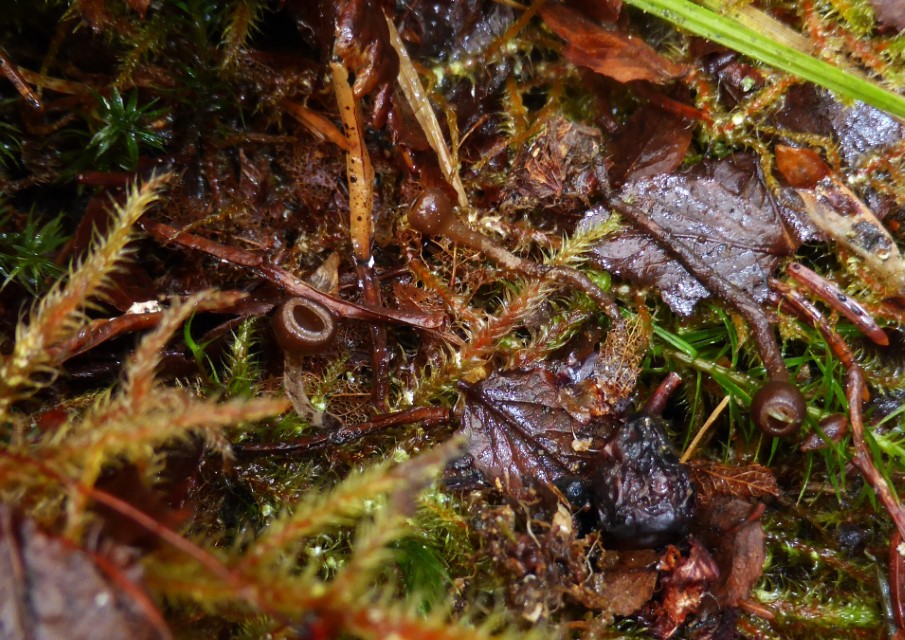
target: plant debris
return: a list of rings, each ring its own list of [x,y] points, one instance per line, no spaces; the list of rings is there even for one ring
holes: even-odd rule
[[[446,638],[898,638],[905,622],[903,467],[905,460],[905,268],[905,126],[893,116],[681,31],[620,1],[384,0],[65,0],[40,4],[11,0],[0,18],[0,535],[1,637]],[[810,52],[872,88],[903,88],[900,1],[876,0],[783,3],[767,0],[730,12],[763,53],[780,46]]]

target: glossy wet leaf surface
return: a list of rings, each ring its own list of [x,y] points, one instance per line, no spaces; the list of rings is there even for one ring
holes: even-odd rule
[[[792,253],[798,244],[786,229],[781,209],[759,176],[756,162],[750,155],[705,164],[684,172],[641,179],[626,183],[619,195],[641,208],[653,219],[670,230],[672,235],[704,260],[720,275],[761,302],[766,298],[768,279],[781,258]],[[641,286],[654,286],[673,311],[684,316],[690,315],[698,302],[709,297],[708,290],[643,233],[629,229],[617,238],[607,239],[595,246],[591,254],[595,263]]]
[[[492,482],[499,483],[505,492],[515,497],[526,496],[529,488],[554,484],[566,477],[579,475],[588,460],[587,447],[581,442],[594,436],[589,416],[581,410],[568,391],[557,384],[552,373],[541,368],[527,371],[496,374],[481,382],[465,388],[466,403],[462,419],[463,430],[468,439],[467,450],[474,459],[474,466]]]

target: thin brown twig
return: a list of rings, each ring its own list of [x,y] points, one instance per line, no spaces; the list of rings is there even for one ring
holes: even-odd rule
[[[30,107],[38,111],[43,110],[43,105],[38,97],[29,86],[18,69],[12,62],[4,49],[0,46],[0,72],[11,82],[22,97]]]
[[[390,427],[405,424],[422,422],[428,424],[436,424],[449,420],[450,411],[442,407],[418,407],[410,409],[379,415],[368,421],[347,426],[331,431],[319,431],[288,442],[268,443],[232,446],[236,454],[274,454],[315,451],[327,446],[333,446],[345,444]]]
[[[181,231],[165,223],[147,221],[142,223],[146,232],[164,244],[171,243],[184,247],[204,252],[236,266],[247,268],[291,294],[308,298],[319,302],[339,316],[365,321],[392,322],[409,325],[421,329],[430,330],[441,328],[443,321],[443,314],[426,314],[382,307],[376,308],[347,301],[325,293],[309,285],[281,267],[268,263],[264,257],[239,248],[227,246],[199,236]]]
[[[788,310],[819,331],[831,349],[833,353],[847,369],[854,363],[854,355],[851,349],[841,336],[829,325],[820,310],[802,295],[796,288],[777,280],[771,280],[770,286],[782,295],[780,302],[783,309]]]
[[[163,315],[162,311],[142,313],[131,313],[112,318],[106,318],[93,320],[69,340],[51,346],[48,350],[54,362],[62,363],[71,358],[89,351],[103,343],[120,335],[154,327],[158,324]]]
[[[799,263],[794,262],[787,267],[787,272],[794,280],[817,296],[832,308],[851,321],[861,332],[875,343],[882,346],[889,346],[889,338],[877,324],[868,311],[859,303],[844,293],[835,285]]]
[[[852,463],[861,473],[865,480],[874,490],[878,499],[884,506],[894,523],[900,535],[905,539],[905,511],[886,481],[874,464],[870,450],[866,442],[862,411],[862,401],[864,389],[864,377],[863,372],[859,366],[855,365],[848,369],[846,392],[849,407],[853,446],[855,450],[852,459]]]
[[[649,415],[661,415],[663,412],[669,399],[678,388],[682,381],[681,376],[675,372],[670,372],[660,383],[642,409],[641,413]]]

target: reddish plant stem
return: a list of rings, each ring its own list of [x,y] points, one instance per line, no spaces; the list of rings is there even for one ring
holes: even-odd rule
[[[804,297],[800,291],[780,281],[771,280],[770,286],[782,295],[781,305],[808,324],[818,330],[824,338],[834,354],[846,368],[852,366],[855,357],[850,348],[840,335],[830,327],[820,310]]]
[[[78,174],[76,180],[79,184],[96,187],[121,188],[125,188],[131,183],[136,181],[137,177],[137,172],[115,171],[86,171]]]
[[[31,108],[39,111],[43,109],[43,105],[37,96],[32,90],[16,67],[9,58],[5,50],[0,46],[0,71],[14,86],[21,96]]]
[[[661,415],[669,399],[678,388],[682,381],[681,377],[676,372],[670,372],[660,383],[640,412],[647,415],[656,416]]]
[[[794,262],[787,267],[787,273],[798,283],[852,322],[863,334],[879,345],[888,347],[889,341],[888,337],[865,308],[859,303],[845,294],[835,285],[801,264]]]
[[[157,607],[145,591],[125,575],[121,568],[99,553],[87,552],[98,569],[119,589],[128,595],[134,604],[140,608],[146,619],[156,630],[160,638],[167,639],[172,638],[172,634]],[[80,547],[72,545],[76,550],[83,551]]]
[[[370,421],[347,426],[331,431],[320,431],[289,442],[237,445],[233,447],[237,454],[273,454],[315,451],[323,447],[340,445],[355,441],[376,432],[396,425],[420,422],[432,425],[448,421],[450,417],[450,411],[442,407],[417,407],[415,408],[376,416]]]
[[[151,312],[147,313],[135,313],[127,314],[113,318],[93,320],[73,337],[67,341],[53,345],[47,350],[51,357],[61,363],[71,358],[86,352],[111,339],[123,334],[155,327],[163,316],[163,312]]]
[[[652,237],[658,246],[683,266],[713,294],[718,297],[748,321],[756,347],[771,380],[787,382],[789,375],[784,363],[781,351],[768,316],[761,306],[745,292],[718,274],[671,233],[638,208],[616,197],[610,197],[609,204],[632,224]]]
[[[866,443],[862,412],[862,399],[865,389],[863,372],[859,366],[855,365],[848,369],[846,392],[849,407],[853,446],[855,451],[851,462],[861,473],[865,480],[874,490],[878,499],[888,512],[896,527],[900,536],[905,537],[905,512],[890,488],[886,480],[874,465],[869,447]]]
[[[208,552],[133,506],[117,497],[98,489],[86,486],[59,473],[45,464],[32,458],[9,451],[0,450],[0,456],[14,461],[18,464],[30,466],[46,476],[63,485],[73,489],[80,494],[106,506],[134,522],[171,546],[191,557],[214,574],[239,589],[241,585],[237,583],[237,579],[223,563]]]
[[[281,267],[270,264],[261,256],[242,249],[221,244],[177,229],[163,223],[148,221],[143,223],[144,230],[163,244],[171,243],[184,247],[204,252],[236,266],[247,268],[293,295],[305,297],[319,302],[339,316],[365,321],[392,322],[409,325],[421,329],[430,330],[441,328],[443,321],[443,314],[426,314],[387,308],[377,308],[349,302],[325,293],[309,285]]]
[[[897,529],[891,537],[888,551],[889,573],[889,588],[895,622],[900,635],[905,629],[905,560],[899,550],[903,538]]]

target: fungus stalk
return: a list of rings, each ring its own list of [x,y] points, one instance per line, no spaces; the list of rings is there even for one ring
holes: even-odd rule
[[[305,369],[303,365],[305,356],[319,355],[329,349],[335,337],[336,325],[332,313],[325,307],[319,303],[306,298],[296,297],[288,300],[279,307],[273,317],[272,325],[278,343],[285,353],[284,388],[297,413],[313,426],[320,428],[324,426],[324,411],[313,406],[304,387],[303,376]]]

